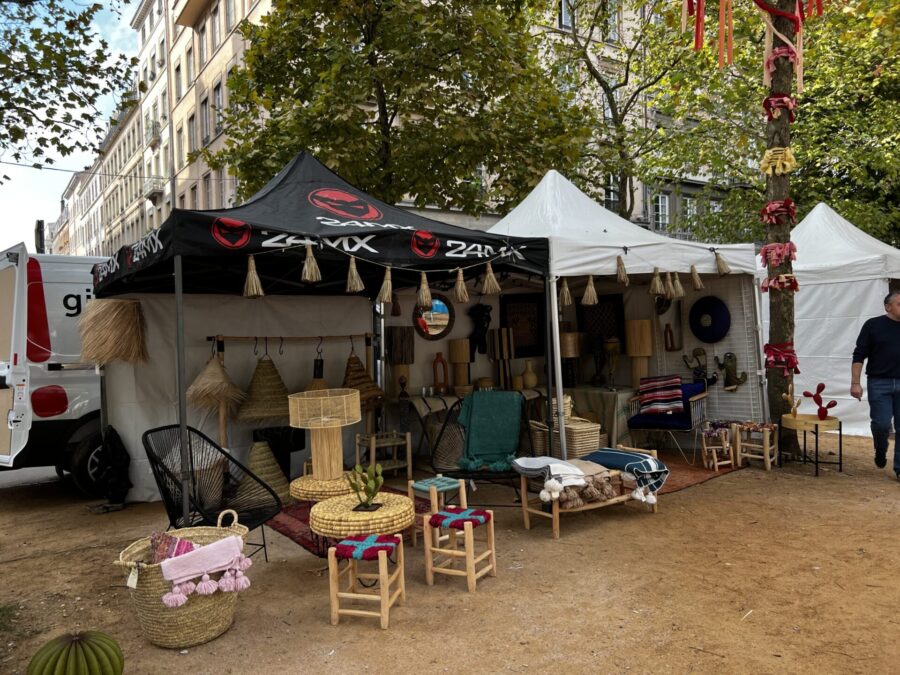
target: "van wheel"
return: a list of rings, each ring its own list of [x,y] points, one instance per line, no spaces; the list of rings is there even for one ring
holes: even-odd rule
[[[105,462],[105,456],[102,450],[102,435],[98,432],[85,438],[77,444],[71,458],[71,474],[76,487],[85,495],[92,498],[99,498],[104,496],[101,487],[97,481],[106,469]]]

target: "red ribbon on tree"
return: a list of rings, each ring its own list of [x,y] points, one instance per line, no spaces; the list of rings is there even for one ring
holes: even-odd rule
[[[790,292],[796,292],[800,289],[794,274],[783,274],[777,276],[764,279],[761,285],[761,292],[765,293],[770,289],[782,291],[786,290]]]
[[[761,221],[766,224],[777,225],[779,217],[785,218],[785,222],[795,223],[795,205],[789,197],[784,200],[776,200],[767,202],[766,206],[760,211]],[[790,259],[795,259],[795,256]]]
[[[792,124],[795,120],[795,113],[794,111],[797,106],[796,98],[787,95],[783,93],[776,93],[767,97],[763,102],[763,107],[769,120],[775,119],[779,117],[782,109],[788,110],[789,120]]]
[[[785,259],[796,260],[796,247],[793,242],[789,241],[785,243],[777,243],[767,244],[762,247],[760,253],[762,266],[779,267]]]
[[[788,342],[775,344],[765,344],[764,347],[767,368],[781,368],[783,376],[787,377],[792,373],[799,374],[798,360],[793,347],[793,340]]]

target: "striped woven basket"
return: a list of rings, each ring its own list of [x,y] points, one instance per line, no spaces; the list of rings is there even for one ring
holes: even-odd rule
[[[608,434],[602,432],[602,426],[585,419],[577,417],[571,417],[566,420],[565,428],[567,452],[567,458],[579,458],[608,445]],[[559,430],[554,430],[552,434],[552,448],[549,429],[545,424],[535,421],[530,421],[530,430],[534,456],[549,456],[560,458]]]

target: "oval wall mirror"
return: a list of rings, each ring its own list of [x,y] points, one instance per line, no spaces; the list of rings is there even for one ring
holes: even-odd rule
[[[453,306],[449,299],[442,294],[432,292],[432,304],[431,309],[415,307],[413,311],[413,325],[418,334],[426,340],[437,340],[448,336],[454,324],[455,314]]]

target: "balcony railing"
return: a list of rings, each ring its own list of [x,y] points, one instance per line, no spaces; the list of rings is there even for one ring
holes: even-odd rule
[[[145,144],[154,147],[159,144],[161,135],[161,124],[157,121],[152,121],[145,127]]]
[[[157,177],[150,177],[145,179],[143,189],[143,196],[147,199],[155,203],[163,196],[165,183],[163,178]]]

